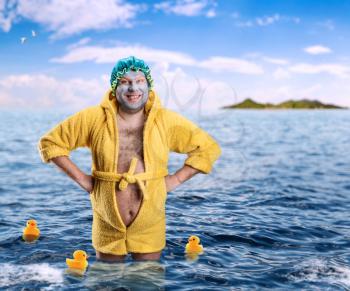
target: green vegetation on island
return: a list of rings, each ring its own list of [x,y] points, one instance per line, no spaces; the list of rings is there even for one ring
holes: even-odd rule
[[[242,102],[235,104],[222,107],[222,108],[227,109],[349,109],[347,108],[334,105],[330,104],[324,104],[316,100],[309,100],[305,99],[299,100],[289,100],[278,104],[264,103],[259,103],[249,98],[247,98]]]

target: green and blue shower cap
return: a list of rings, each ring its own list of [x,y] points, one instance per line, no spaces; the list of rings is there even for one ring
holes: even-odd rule
[[[145,76],[148,83],[149,88],[153,88],[153,81],[152,77],[150,73],[150,69],[146,63],[144,61],[133,56],[129,56],[131,57],[124,58],[119,60],[114,67],[112,71],[110,81],[113,96],[114,94],[115,96],[115,90],[118,85],[119,81],[128,71],[132,70],[139,71],[143,72]]]

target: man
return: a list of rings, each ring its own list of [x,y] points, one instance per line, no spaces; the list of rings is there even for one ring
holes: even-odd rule
[[[69,117],[43,136],[38,145],[42,160],[46,163],[52,161],[85,190],[89,192],[93,211],[92,240],[97,259],[108,261],[119,261],[124,259],[129,252],[135,260],[159,260],[162,250],[165,246],[165,204],[167,192],[171,191],[199,172],[210,173],[213,164],[222,151],[213,138],[195,124],[178,114],[162,107],[158,97],[152,88],[153,82],[149,67],[141,60],[134,57],[128,57],[117,62],[111,74],[111,88],[105,95],[100,105],[89,107]],[[89,147],[92,153],[92,175],[85,175],[69,158],[69,152],[79,147]],[[188,154],[184,166],[170,176],[167,169],[169,151]]]

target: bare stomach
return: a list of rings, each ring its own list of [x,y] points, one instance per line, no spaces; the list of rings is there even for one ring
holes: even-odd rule
[[[116,197],[118,208],[119,213],[122,220],[125,226],[128,227],[133,223],[139,212],[142,202],[142,194],[140,190],[136,184],[129,184],[126,190],[120,191],[118,187],[118,182],[116,185]]]

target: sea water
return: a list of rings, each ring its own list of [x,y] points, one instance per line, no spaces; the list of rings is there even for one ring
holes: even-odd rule
[[[41,163],[37,147],[39,137],[72,113],[1,111],[0,123],[0,289],[31,290],[79,290],[205,290],[345,290],[350,288],[350,114],[348,110],[226,110],[212,114],[188,116],[217,139],[222,149],[222,155],[209,175],[200,174],[167,195],[167,244],[159,262],[133,262],[129,257],[125,263],[110,264],[98,262],[91,244],[91,231],[92,215],[89,195],[52,164]],[[84,249],[89,255],[89,267],[84,276],[75,276],[67,272],[65,261],[77,249]],[[206,251],[195,260],[185,257],[184,250],[188,237],[193,234],[198,235]],[[34,243],[23,242],[21,236],[26,219],[35,218],[41,231],[41,238]],[[79,149],[71,153],[72,160],[85,172],[90,174],[91,158],[89,149]],[[170,173],[176,171],[184,162],[186,155],[171,154],[169,166]]]

